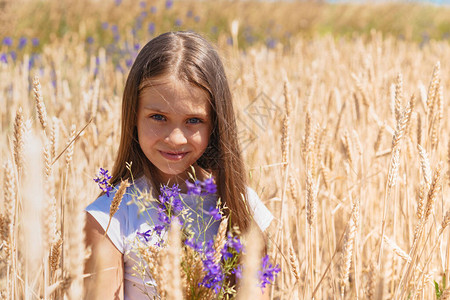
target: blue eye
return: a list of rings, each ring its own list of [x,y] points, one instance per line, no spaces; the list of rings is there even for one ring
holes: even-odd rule
[[[163,115],[159,114],[153,114],[155,115],[151,115],[150,118],[157,121],[164,121],[165,119],[165,117]]]
[[[188,121],[189,124],[197,124],[202,122],[202,120],[198,118],[190,118]]]

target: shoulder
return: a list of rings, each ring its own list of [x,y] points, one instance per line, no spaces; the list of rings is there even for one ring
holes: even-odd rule
[[[129,205],[136,193],[136,188],[140,185],[141,181],[135,181],[134,185],[129,186],[122,198],[117,211],[110,217],[110,211],[111,205],[118,189],[119,185],[115,186],[109,195],[105,194],[99,197],[84,209],[98,222],[98,223],[106,232],[106,233],[117,249],[123,253],[125,249],[125,246],[123,241],[130,231],[130,217],[134,211],[137,216],[137,209],[136,205]]]
[[[262,231],[265,231],[272,221],[274,217],[267,207],[264,204],[259,197],[255,190],[247,186],[247,203],[250,209],[253,214],[253,218],[258,225]]]

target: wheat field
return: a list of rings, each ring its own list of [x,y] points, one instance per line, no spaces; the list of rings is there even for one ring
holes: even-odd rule
[[[431,40],[423,44],[395,38],[373,30],[367,35],[356,35],[350,38],[321,35],[291,37],[289,45],[237,47],[239,24],[235,23],[231,44],[225,36],[219,35],[216,44],[223,59],[234,98],[240,136],[250,184],[274,215],[275,220],[269,229],[269,252],[282,269],[270,291],[273,299],[450,299],[449,279],[450,267],[450,187],[450,108],[448,94],[450,90],[450,45],[448,41]],[[2,299],[80,299],[83,291],[83,263],[90,251],[83,246],[84,207],[95,199],[99,192],[93,179],[99,167],[112,168],[120,136],[120,106],[127,71],[119,70],[104,48],[87,51],[85,40],[70,35],[42,46],[41,67],[30,67],[31,56],[26,53],[15,62],[0,62],[2,196],[1,203],[0,293]]]

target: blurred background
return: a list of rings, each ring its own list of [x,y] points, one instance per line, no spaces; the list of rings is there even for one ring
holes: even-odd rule
[[[95,53],[100,47],[105,48],[108,59],[113,60],[117,69],[124,71],[129,68],[134,57],[143,43],[160,33],[171,30],[194,30],[205,34],[212,40],[232,44],[241,49],[245,49],[250,46],[263,45],[269,48],[282,47],[289,47],[291,40],[299,37],[308,38],[330,34],[337,37],[342,36],[348,37],[369,35],[372,30],[404,40],[415,41],[424,45],[433,39],[450,40],[450,0],[437,0],[418,2],[356,1],[248,1],[229,1],[117,0],[81,0],[77,1],[67,0],[53,1],[31,0],[0,0],[0,60],[4,62],[12,62],[22,57],[26,53],[30,54],[29,67],[39,67],[42,63],[42,50],[44,45],[69,40],[75,44],[83,43],[87,53]],[[234,20],[239,21],[239,31],[235,41],[232,36],[230,24]]]

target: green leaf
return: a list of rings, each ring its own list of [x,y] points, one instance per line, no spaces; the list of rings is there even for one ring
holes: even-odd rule
[[[435,291],[437,299],[440,299],[441,295],[441,291],[439,287],[439,284],[435,281],[434,280],[435,290]]]

